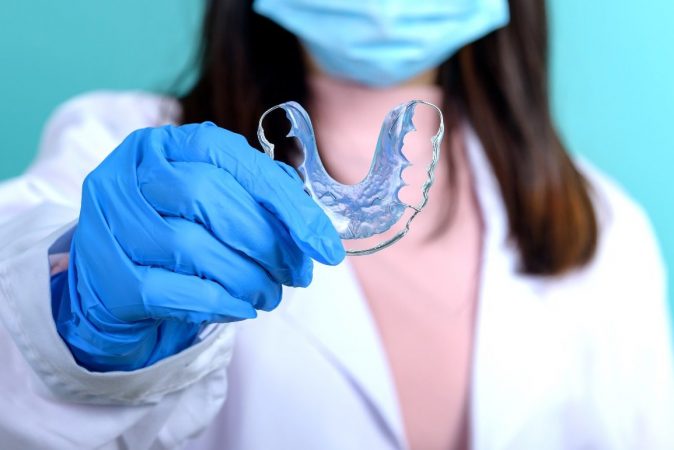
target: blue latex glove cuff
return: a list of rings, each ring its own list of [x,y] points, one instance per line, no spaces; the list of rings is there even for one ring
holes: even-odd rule
[[[256,317],[258,309],[270,311],[281,301],[282,285],[307,286],[312,278],[313,258],[328,264],[337,264],[346,256],[338,234],[325,214],[304,191],[302,183],[295,172],[250,147],[245,138],[209,123],[135,130],[84,180],[79,222],[72,238],[68,274],[53,279],[53,312],[58,330],[81,365],[96,371],[139,369],[190,346],[204,324],[239,321]]]
[[[75,288],[77,274],[74,266],[75,256],[72,252],[68,270],[52,276],[51,281],[52,311],[57,330],[66,343],[78,363],[89,370],[102,372],[119,370],[126,371],[134,370],[148,366],[164,358],[182,351],[193,343],[201,329],[201,325],[177,320],[164,320],[160,321],[149,319],[131,323],[122,322],[101,308],[91,308],[85,313]]]

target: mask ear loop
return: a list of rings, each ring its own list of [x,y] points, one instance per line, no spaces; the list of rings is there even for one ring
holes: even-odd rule
[[[416,206],[402,203],[404,207],[412,209],[412,213],[406,222],[404,228],[391,237],[367,249],[355,250],[346,249],[346,254],[352,256],[363,256],[372,254],[389,247],[403,238],[409,232],[411,224],[415,217],[421,212],[428,202],[429,194],[430,189],[434,182],[434,175],[440,156],[441,143],[444,135],[444,119],[442,111],[435,105],[429,102],[421,100],[413,100],[407,103],[409,105],[421,104],[431,107],[437,112],[439,119],[439,126],[435,135],[431,138],[432,152],[432,158],[427,170],[427,176],[426,180],[422,186],[422,197],[420,201]],[[274,159],[274,144],[268,141],[266,138],[262,124],[267,115],[277,109],[286,109],[286,105],[291,104],[295,107],[300,107],[294,101],[273,106],[263,113],[259,120],[257,133],[258,139],[264,151],[270,158]],[[313,190],[310,185],[310,181],[305,179],[304,182],[307,191],[318,204],[322,206],[321,202],[312,195]]]

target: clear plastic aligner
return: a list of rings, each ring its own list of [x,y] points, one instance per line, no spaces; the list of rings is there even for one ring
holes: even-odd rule
[[[431,103],[420,100],[412,100],[391,110],[384,119],[368,175],[357,184],[342,184],[333,179],[326,171],[318,154],[315,135],[308,113],[296,102],[288,102],[272,107],[261,116],[258,128],[258,138],[266,154],[274,159],[274,145],[267,140],[264,133],[263,122],[268,114],[277,109],[283,109],[292,126],[287,137],[295,137],[299,143],[304,159],[297,169],[304,182],[305,189],[330,218],[342,239],[349,240],[367,238],[387,231],[400,220],[406,208],[410,208],[412,212],[402,229],[393,235],[369,248],[357,250],[346,250],[349,255],[364,255],[371,254],[392,245],[406,235],[412,221],[427,203],[429,191],[434,181],[434,171],[439,159],[441,143],[444,133],[444,125],[442,111]],[[406,204],[399,199],[399,192],[405,184],[402,177],[402,171],[411,164],[402,152],[404,136],[415,129],[412,120],[415,108],[420,103],[436,110],[440,120],[438,131],[431,139],[432,149],[432,158],[427,170],[427,179],[421,188],[422,194],[420,202],[415,205]]]

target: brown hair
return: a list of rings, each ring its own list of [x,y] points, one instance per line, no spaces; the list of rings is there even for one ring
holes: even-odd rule
[[[508,25],[464,48],[442,65],[438,81],[444,91],[448,130],[457,129],[462,118],[469,119],[483,145],[487,157],[498,181],[508,216],[510,237],[518,246],[522,271],[529,274],[557,275],[587,263],[595,252],[598,236],[597,219],[590,197],[588,185],[565,151],[551,118],[548,89],[547,17],[544,0],[509,0],[511,20]],[[200,73],[197,83],[181,100],[184,122],[211,121],[246,136],[251,144],[255,144],[257,120],[264,111],[275,104],[290,100],[307,103],[306,71],[300,45],[294,36],[274,23],[254,13],[249,0],[209,0],[204,23],[199,67]]]

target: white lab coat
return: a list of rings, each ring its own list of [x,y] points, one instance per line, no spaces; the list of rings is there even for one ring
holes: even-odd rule
[[[78,98],[61,108],[47,126],[38,158],[26,174],[0,185],[0,315],[5,326],[0,328],[0,448],[105,448],[132,449],[186,447],[190,449],[296,450],[405,449],[404,429],[389,367],[364,296],[347,262],[335,268],[316,266],[314,282],[308,289],[286,290],[281,307],[245,323],[212,326],[195,346],[147,368],[133,372],[91,373],[77,365],[57,333],[50,314],[48,254],[66,250],[78,211],[81,181],[132,129],[169,122],[177,110],[174,101],[140,93],[117,94],[101,93]],[[499,191],[478,141],[469,133],[467,145],[485,230],[470,402],[472,448],[477,449],[674,449],[674,375],[665,296],[665,273],[652,230],[643,212],[621,190],[585,163],[582,167],[592,184],[601,218],[601,239],[595,260],[584,269],[561,278],[537,278],[516,273],[516,250],[507,241],[507,221]]]

